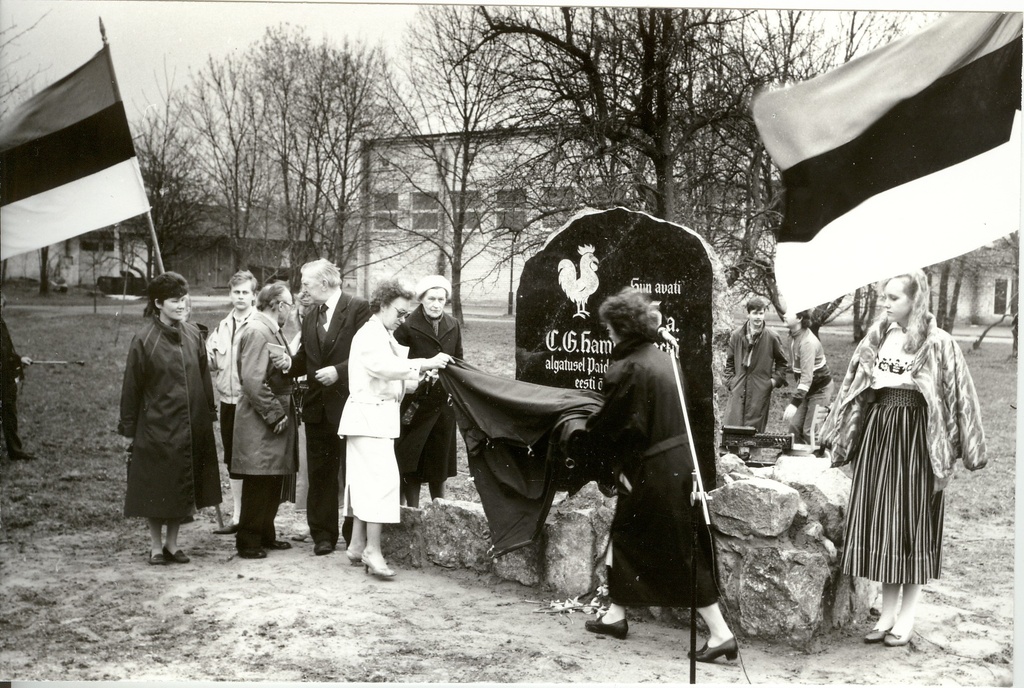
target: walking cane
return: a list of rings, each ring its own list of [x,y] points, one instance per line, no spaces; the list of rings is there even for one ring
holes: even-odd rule
[[[690,684],[696,684],[696,621],[697,613],[696,602],[697,554],[699,546],[698,532],[696,527],[698,509],[705,525],[710,528],[710,521],[700,469],[692,433],[689,416],[682,385],[678,357],[678,345],[675,345],[672,356],[674,376],[694,469],[692,474],[693,484],[690,500],[694,513],[693,542],[693,551],[691,555],[690,644]]]

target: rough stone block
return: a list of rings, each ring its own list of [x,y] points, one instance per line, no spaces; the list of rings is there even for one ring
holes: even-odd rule
[[[717,481],[715,487],[721,487],[727,484],[726,476],[730,477],[734,480],[744,479],[753,475],[750,468],[735,454],[727,453],[718,457],[716,465],[717,477]]]
[[[820,553],[795,550],[783,545],[766,545],[750,549],[744,553],[739,573],[739,621],[742,632],[749,636],[764,638],[784,639],[798,646],[809,644],[824,619],[823,596],[831,575],[826,557]]]
[[[594,561],[598,554],[598,536],[593,518],[596,509],[583,509],[571,511],[560,511],[555,517],[554,522],[546,525],[545,530],[546,546],[545,551],[544,582],[562,596],[571,597],[593,590],[596,585],[594,578]]]
[[[482,506],[477,503],[436,499],[424,510],[423,527],[427,559],[435,564],[449,568],[462,567],[481,572],[490,571],[491,559],[486,555],[490,545],[488,525]]]
[[[541,543],[534,542],[524,547],[494,559],[492,565],[492,572],[502,579],[517,582],[524,585],[533,586],[541,584],[543,580],[544,548]]]
[[[821,523],[828,538],[837,544],[843,542],[844,537],[846,513],[851,485],[849,477],[839,469],[831,468],[827,459],[820,459],[816,457],[783,457],[776,466],[775,479],[797,490],[807,507],[809,518]]]
[[[722,533],[735,536],[762,536],[773,537],[785,532],[789,528],[800,508],[800,494],[793,488],[778,482],[755,477],[748,480],[738,481],[712,491],[709,506],[714,527]]]
[[[382,548],[386,559],[391,563],[403,566],[421,568],[426,562],[426,545],[423,526],[424,510],[419,508],[401,507],[400,523],[395,525],[387,525],[382,530]]]

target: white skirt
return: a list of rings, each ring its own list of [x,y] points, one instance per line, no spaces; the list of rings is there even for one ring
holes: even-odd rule
[[[400,475],[394,450],[395,440],[390,438],[381,438],[362,436],[348,436],[346,452],[346,483],[344,493],[344,508],[346,515],[352,515],[364,522],[375,523],[400,523]]]

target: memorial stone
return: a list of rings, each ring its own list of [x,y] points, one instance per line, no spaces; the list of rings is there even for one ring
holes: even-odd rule
[[[599,319],[598,309],[603,300],[628,286],[648,293],[658,304],[663,324],[679,342],[679,355],[692,430],[705,490],[715,488],[715,448],[714,385],[712,368],[713,300],[714,271],[708,247],[695,232],[679,225],[623,208],[602,211],[584,210],[549,238],[542,250],[525,263],[517,295],[516,338],[516,377],[520,380],[557,387],[601,391],[602,378],[611,360],[612,343]]]

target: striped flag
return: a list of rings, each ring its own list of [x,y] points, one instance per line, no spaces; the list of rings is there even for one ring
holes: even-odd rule
[[[1021,14],[957,13],[941,19],[922,32],[891,43],[814,79],[758,95],[752,105],[753,116],[767,151],[781,171],[785,189],[784,218],[776,238],[776,281],[791,310],[799,311],[839,297],[872,282],[961,255],[1016,230],[1020,224]]]
[[[0,260],[38,249],[149,211],[149,207],[124,108],[117,90],[107,45],[89,62],[18,106],[0,126]]]

